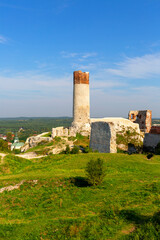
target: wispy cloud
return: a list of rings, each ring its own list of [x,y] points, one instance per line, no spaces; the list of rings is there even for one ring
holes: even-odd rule
[[[79,55],[77,54],[79,53],[71,52],[70,53],[65,51],[61,51],[60,53],[63,58],[73,58]]]
[[[146,79],[152,77],[160,76],[160,53],[156,53],[158,54],[151,54],[145,55],[141,57],[127,58],[125,58],[123,62],[117,63],[116,64],[116,68],[112,68],[106,69],[106,72],[111,74],[115,76],[138,79]]]
[[[21,73],[18,73],[13,76],[0,76],[1,87],[0,91],[7,95],[11,93],[11,92],[16,95],[22,94],[21,93],[21,91],[28,96],[28,93],[33,94],[33,92],[36,94],[40,92],[41,92],[42,95],[47,95],[45,94],[54,95],[52,94],[61,95],[63,92],[64,96],[66,91],[67,94],[70,89],[71,92],[72,86],[72,76],[68,75],[64,75],[63,77],[58,77],[50,76],[42,74],[39,74],[35,72],[25,72]]]
[[[98,53],[94,52],[79,53],[73,52],[69,52],[63,51],[60,53],[63,58],[76,58],[80,61],[82,61],[89,58],[92,58],[98,55],[96,54]]]
[[[103,90],[105,88],[112,88],[126,86],[126,84],[119,81],[107,81],[109,80],[104,81],[100,80],[102,81],[95,81],[91,82],[91,89],[101,89]]]
[[[7,38],[1,35],[0,36],[0,42],[1,44],[5,44],[7,42]]]

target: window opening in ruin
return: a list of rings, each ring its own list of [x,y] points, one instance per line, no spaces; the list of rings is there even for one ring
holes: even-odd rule
[[[134,114],[131,114],[131,119],[134,119]]]

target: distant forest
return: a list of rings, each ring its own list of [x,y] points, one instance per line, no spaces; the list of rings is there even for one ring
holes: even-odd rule
[[[11,132],[15,134],[18,133],[18,135],[19,139],[25,141],[27,137],[31,136],[35,134],[39,134],[43,132],[49,132],[55,127],[62,126],[67,127],[71,126],[72,118],[66,117],[57,117],[59,118],[53,117],[55,118],[51,117],[28,118],[22,117],[20,118],[0,118],[0,134],[4,134],[5,135],[9,132]]]

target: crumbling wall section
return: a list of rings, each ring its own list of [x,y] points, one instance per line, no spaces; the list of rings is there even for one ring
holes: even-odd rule
[[[144,149],[144,150],[149,152],[151,152],[149,151],[154,152],[157,145],[160,141],[160,134],[152,134],[149,133],[145,134],[143,145]]]
[[[151,128],[150,133],[153,134],[160,134],[160,125],[153,125]]]
[[[129,114],[129,120],[133,122],[134,123],[138,123],[141,131],[145,133],[149,133],[151,129],[152,123],[152,111],[150,110],[138,110],[134,111],[130,111]]]

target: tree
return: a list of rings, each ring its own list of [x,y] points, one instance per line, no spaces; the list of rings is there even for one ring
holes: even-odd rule
[[[94,186],[96,185],[100,185],[102,182],[105,176],[105,171],[104,164],[103,159],[102,161],[99,157],[97,160],[90,160],[87,164],[86,171],[87,179],[88,183]]]
[[[8,143],[2,139],[0,139],[0,151],[8,151]]]
[[[12,133],[13,132],[8,132],[7,135],[7,142],[11,142],[13,140]]]

